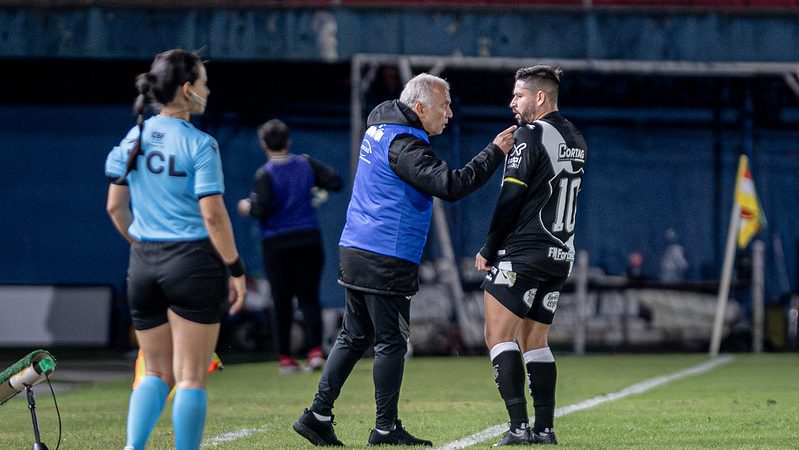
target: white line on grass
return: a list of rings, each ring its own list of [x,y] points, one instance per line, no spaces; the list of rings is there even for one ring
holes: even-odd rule
[[[695,366],[667,375],[656,377],[627,387],[616,392],[599,396],[561,408],[556,409],[554,415],[558,417],[575,412],[591,408],[606,402],[617,400],[633,394],[638,394],[679,379],[707,372],[720,365],[728,363],[733,360],[733,356],[722,356],[704,362]],[[507,430],[507,424],[503,423],[486,429],[462,439],[449,443],[437,448],[436,450],[453,450],[468,447],[500,435]]]
[[[263,429],[249,429],[245,428],[245,429],[238,430],[226,433],[207,439],[202,442],[202,447],[215,447],[222,443],[234,441],[253,434],[263,432],[267,430]]]

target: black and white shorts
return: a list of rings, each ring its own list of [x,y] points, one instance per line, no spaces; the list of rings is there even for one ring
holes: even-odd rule
[[[531,319],[541,323],[548,324],[552,323],[559,299],[560,291],[568,276],[554,276],[544,273],[532,266],[526,264],[509,261],[498,261],[486,276],[481,287],[493,296],[505,307],[519,317]]]
[[[128,299],[133,325],[136,330],[146,330],[167,322],[167,308],[189,321],[205,324],[218,323],[227,305],[227,273],[224,263],[209,240],[195,241],[157,242],[146,242],[134,241],[131,249],[127,282],[128,290]]]

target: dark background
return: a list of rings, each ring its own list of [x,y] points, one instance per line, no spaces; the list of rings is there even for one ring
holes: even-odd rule
[[[350,176],[350,58],[360,52],[485,56],[649,60],[792,62],[799,60],[797,10],[791,2],[736,3],[737,8],[708,8],[708,2],[673,2],[644,8],[552,6],[558,2],[530,2],[514,13],[473,2],[465,7],[427,1],[422,9],[395,2],[358,6],[311,2],[248,4],[232,2],[201,3],[199,7],[152,2],[139,9],[126,2],[40,2],[28,7],[0,1],[0,284],[111,284],[123,297],[128,248],[104,213],[107,183],[103,175],[105,156],[135,122],[131,112],[136,74],[146,71],[155,52],[174,47],[198,49],[206,59],[211,93],[207,115],[194,119],[199,128],[215,136],[222,148],[229,206],[239,247],[254,275],[262,271],[254,222],[234,214],[234,203],[249,192],[254,172],[265,159],[256,142],[255,127],[274,116],[290,124],[295,152],[306,153],[337,168],[347,180]],[[583,131],[590,146],[586,182],[580,197],[576,247],[589,251],[591,264],[610,274],[625,274],[628,253],[639,250],[645,256],[644,274],[655,279],[668,227],[676,230],[690,264],[689,280],[718,280],[739,152],[751,153],[754,179],[769,225],[759,236],[768,242],[767,300],[776,301],[785,291],[778,281],[771,237],[782,237],[791,289],[796,286],[799,245],[799,101],[781,76],[632,75],[579,71],[566,73],[561,88],[561,111]],[[448,69],[441,74],[451,83],[455,117],[444,134],[432,141],[440,156],[459,168],[512,121],[508,105],[513,82],[513,71]],[[446,207],[457,257],[469,261],[482,243],[499,186],[499,176],[468,199]],[[343,306],[343,294],[335,282],[336,247],[349,197],[348,187],[320,208],[327,256],[321,296],[325,307]],[[382,67],[365,95],[365,114],[380,101],[397,97],[401,83],[395,67]],[[336,19],[337,55],[326,55],[318,48],[320,20]],[[434,238],[426,256],[437,256]]]

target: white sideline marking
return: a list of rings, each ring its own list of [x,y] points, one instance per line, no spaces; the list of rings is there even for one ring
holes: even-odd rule
[[[707,372],[720,365],[728,363],[734,359],[728,355],[708,360],[695,366],[667,375],[657,377],[632,385],[613,393],[602,395],[555,410],[554,417],[560,417],[575,412],[591,408],[606,402],[617,400],[633,394],[639,394],[684,377],[696,375]],[[507,430],[507,422],[486,429],[462,439],[449,443],[437,448],[436,450],[453,450],[468,447],[500,435]]]
[[[265,429],[247,429],[243,429],[226,433],[207,439],[202,442],[202,447],[216,447],[221,443],[234,441],[252,434],[258,433],[266,431]]]

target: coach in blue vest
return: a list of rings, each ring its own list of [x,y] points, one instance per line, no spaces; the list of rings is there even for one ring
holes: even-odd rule
[[[449,84],[441,78],[423,73],[409,80],[398,100],[383,102],[371,112],[360,148],[359,160],[345,226],[339,244],[339,283],[346,288],[346,308],[343,327],[329,356],[312,405],[294,424],[294,430],[314,444],[322,446],[343,445],[334,433],[332,409],[344,383],[358,361],[371,345],[375,350],[373,373],[376,402],[376,424],[368,439],[368,445],[432,445],[430,441],[414,437],[404,429],[399,419],[397,408],[410,329],[409,320],[411,298],[418,290],[417,270],[431,221],[433,196],[450,201],[459,200],[486,183],[512,146],[514,125],[503,131],[462,169],[451,170],[445,162],[436,157],[429,142],[429,136],[441,134],[452,114]]]

